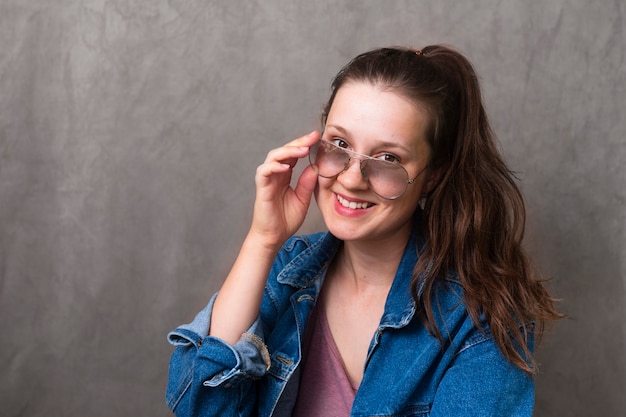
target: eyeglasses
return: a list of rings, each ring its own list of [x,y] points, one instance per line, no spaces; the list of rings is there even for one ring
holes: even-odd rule
[[[322,178],[332,178],[337,177],[348,169],[352,159],[360,160],[360,167],[361,175],[372,191],[382,198],[391,200],[399,198],[426,168],[425,166],[414,178],[410,179],[406,169],[398,164],[373,157],[340,147],[326,140],[321,140],[309,149],[309,160],[314,170]]]

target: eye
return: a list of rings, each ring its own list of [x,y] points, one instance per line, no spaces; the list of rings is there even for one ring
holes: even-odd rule
[[[345,149],[349,148],[349,147],[348,143],[344,140],[340,138],[336,137],[333,137],[331,141],[334,145],[340,148],[344,148]]]
[[[386,153],[384,154],[382,154],[376,158],[382,160],[390,163],[399,163],[400,161],[400,159],[396,156],[392,154]]]

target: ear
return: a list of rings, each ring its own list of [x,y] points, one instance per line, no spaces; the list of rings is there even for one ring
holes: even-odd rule
[[[433,169],[428,168],[428,177],[424,185],[422,193],[426,194],[430,194],[432,190],[436,187],[443,175],[446,171],[448,167],[448,164],[445,164]]]

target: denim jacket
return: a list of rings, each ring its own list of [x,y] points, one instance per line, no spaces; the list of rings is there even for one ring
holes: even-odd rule
[[[377,416],[398,417],[421,416],[439,417],[470,416],[531,416],[534,402],[534,380],[501,355],[486,323],[477,329],[468,315],[462,297],[462,289],[455,274],[451,273],[437,287],[434,296],[435,319],[443,337],[442,342],[430,334],[416,313],[416,306],[410,291],[410,281],[423,241],[412,235],[399,265],[379,326],[372,339],[365,364],[363,378],[354,400],[351,417]],[[169,342],[176,347],[171,357],[166,398],[168,406],[178,416],[234,416],[285,417],[290,416],[298,391],[303,338],[308,319],[317,299],[328,266],[341,244],[333,235],[321,234],[293,237],[282,248],[270,272],[258,319],[234,346],[208,334],[214,297],[190,324],[182,325],[168,335]]]

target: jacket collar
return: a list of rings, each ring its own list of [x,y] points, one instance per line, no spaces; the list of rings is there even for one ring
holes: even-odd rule
[[[410,322],[414,315],[416,310],[416,304],[413,298],[411,284],[415,266],[417,263],[419,255],[423,249],[424,245],[424,240],[419,232],[418,222],[416,222],[406,246],[405,250],[400,262],[393,282],[387,298],[384,312],[380,324],[381,328],[387,327],[398,328],[403,327]],[[419,289],[421,292],[421,283]]]
[[[298,288],[305,288],[310,286],[315,282],[324,278],[328,266],[343,242],[328,232],[312,235],[296,237],[287,242],[285,250],[291,251],[295,245],[304,241],[307,246],[304,250],[294,257],[282,270],[277,277],[278,283],[289,285]]]

